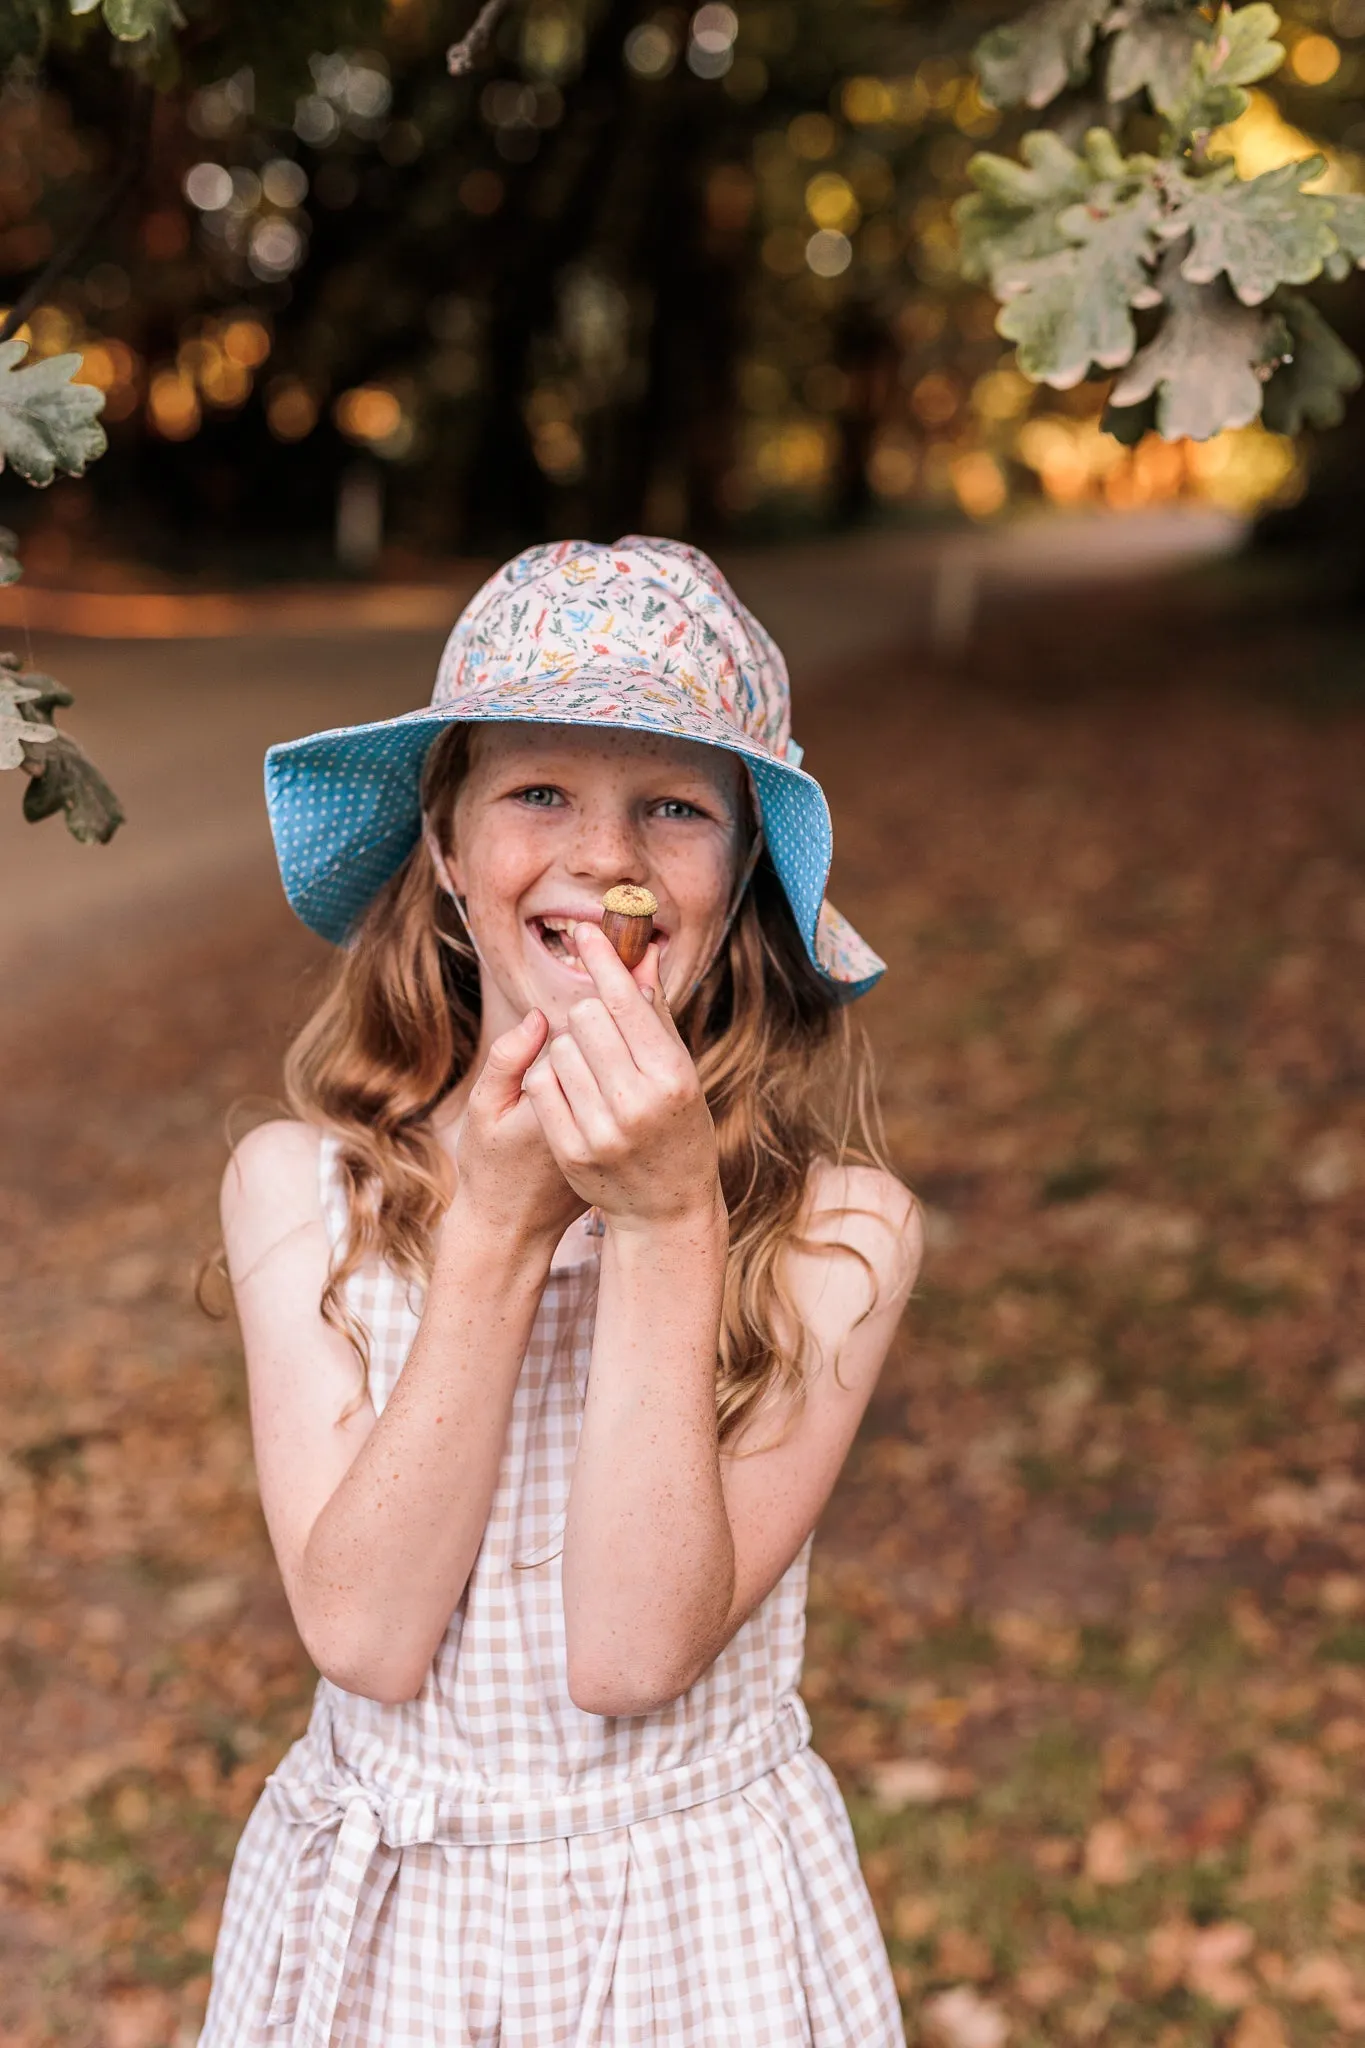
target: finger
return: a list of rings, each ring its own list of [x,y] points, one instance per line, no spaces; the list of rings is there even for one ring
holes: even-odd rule
[[[651,1002],[656,1013],[677,1039],[681,1041],[662,979],[660,949],[658,941],[651,941],[641,961],[633,972],[637,987]]]
[[[566,1035],[585,1062],[604,1103],[618,1119],[628,1108],[646,1082],[612,1013],[600,996],[577,1000],[568,1014]]]
[[[587,1161],[587,1149],[555,1068],[548,1056],[536,1062],[525,1077],[524,1093],[536,1117],[546,1143],[562,1171],[582,1166]]]
[[[625,968],[612,945],[595,925],[582,923],[575,926],[575,941],[582,964],[586,967],[601,998],[616,1025],[636,1065],[644,1072],[657,1069],[660,1055],[676,1041],[676,1036],[663,1021],[663,1004],[644,995],[630,971]],[[651,947],[657,956],[657,946],[651,941]]]
[[[533,1007],[519,1023],[492,1042],[477,1084],[481,1096],[495,1113],[504,1112],[514,1106],[521,1092],[524,1077],[542,1049],[548,1036],[548,1023],[543,1013]]]
[[[548,1057],[573,1116],[578,1131],[590,1154],[599,1160],[620,1147],[621,1127],[606,1100],[583,1050],[569,1033],[555,1036],[548,1049]],[[620,1059],[629,1061],[622,1046]]]

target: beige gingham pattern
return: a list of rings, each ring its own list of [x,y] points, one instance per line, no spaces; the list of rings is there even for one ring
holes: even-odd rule
[[[692,1691],[662,1712],[616,1720],[579,1711],[568,1696],[558,1553],[590,1356],[598,1268],[588,1261],[551,1272],[523,1365],[486,1533],[466,1591],[416,1700],[386,1707],[320,1680],[309,1726],[272,1776],[245,1827],[231,1871],[201,2048],[696,2048],[903,2048],[905,2038],[889,1967],[836,1781],[809,1746],[809,1721],[799,1695],[809,1545]],[[348,1301],[372,1333],[371,1390],[379,1409],[393,1388],[416,1330],[421,1300],[388,1268],[376,1263],[352,1281]],[[333,1138],[322,1139],[323,1199],[334,1244],[346,1225]]]

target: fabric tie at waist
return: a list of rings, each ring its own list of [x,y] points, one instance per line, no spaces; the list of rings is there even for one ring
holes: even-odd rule
[[[766,1727],[726,1748],[661,1772],[537,1800],[494,1801],[424,1792],[394,1799],[363,1783],[333,1757],[324,1776],[308,1736],[296,1745],[265,1785],[281,1815],[301,1832],[284,1908],[281,1956],[268,2025],[291,2025],[291,2048],[330,2048],[335,2017],[344,1987],[352,1934],[365,1881],[378,1856],[397,1868],[397,1851],[423,1843],[445,1847],[525,1844],[628,1827],[739,1791],[803,1749],[811,1738],[810,1720],[800,1696],[790,1694]]]

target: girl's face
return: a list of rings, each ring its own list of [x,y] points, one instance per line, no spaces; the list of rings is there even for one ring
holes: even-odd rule
[[[564,1028],[571,1005],[594,987],[577,956],[571,928],[575,921],[601,922],[601,896],[616,882],[647,885],[658,901],[655,928],[664,991],[676,1002],[708,964],[717,946],[745,845],[744,773],[738,758],[724,750],[660,735],[510,722],[476,726],[471,737],[470,767],[456,797],[445,869],[463,902],[481,955],[484,1043],[538,1006],[554,1031]]]

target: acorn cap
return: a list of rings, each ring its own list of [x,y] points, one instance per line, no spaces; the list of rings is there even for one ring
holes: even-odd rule
[[[658,906],[657,900],[650,890],[640,885],[620,883],[608,890],[601,901],[604,912],[635,918],[653,918],[657,912]]]

